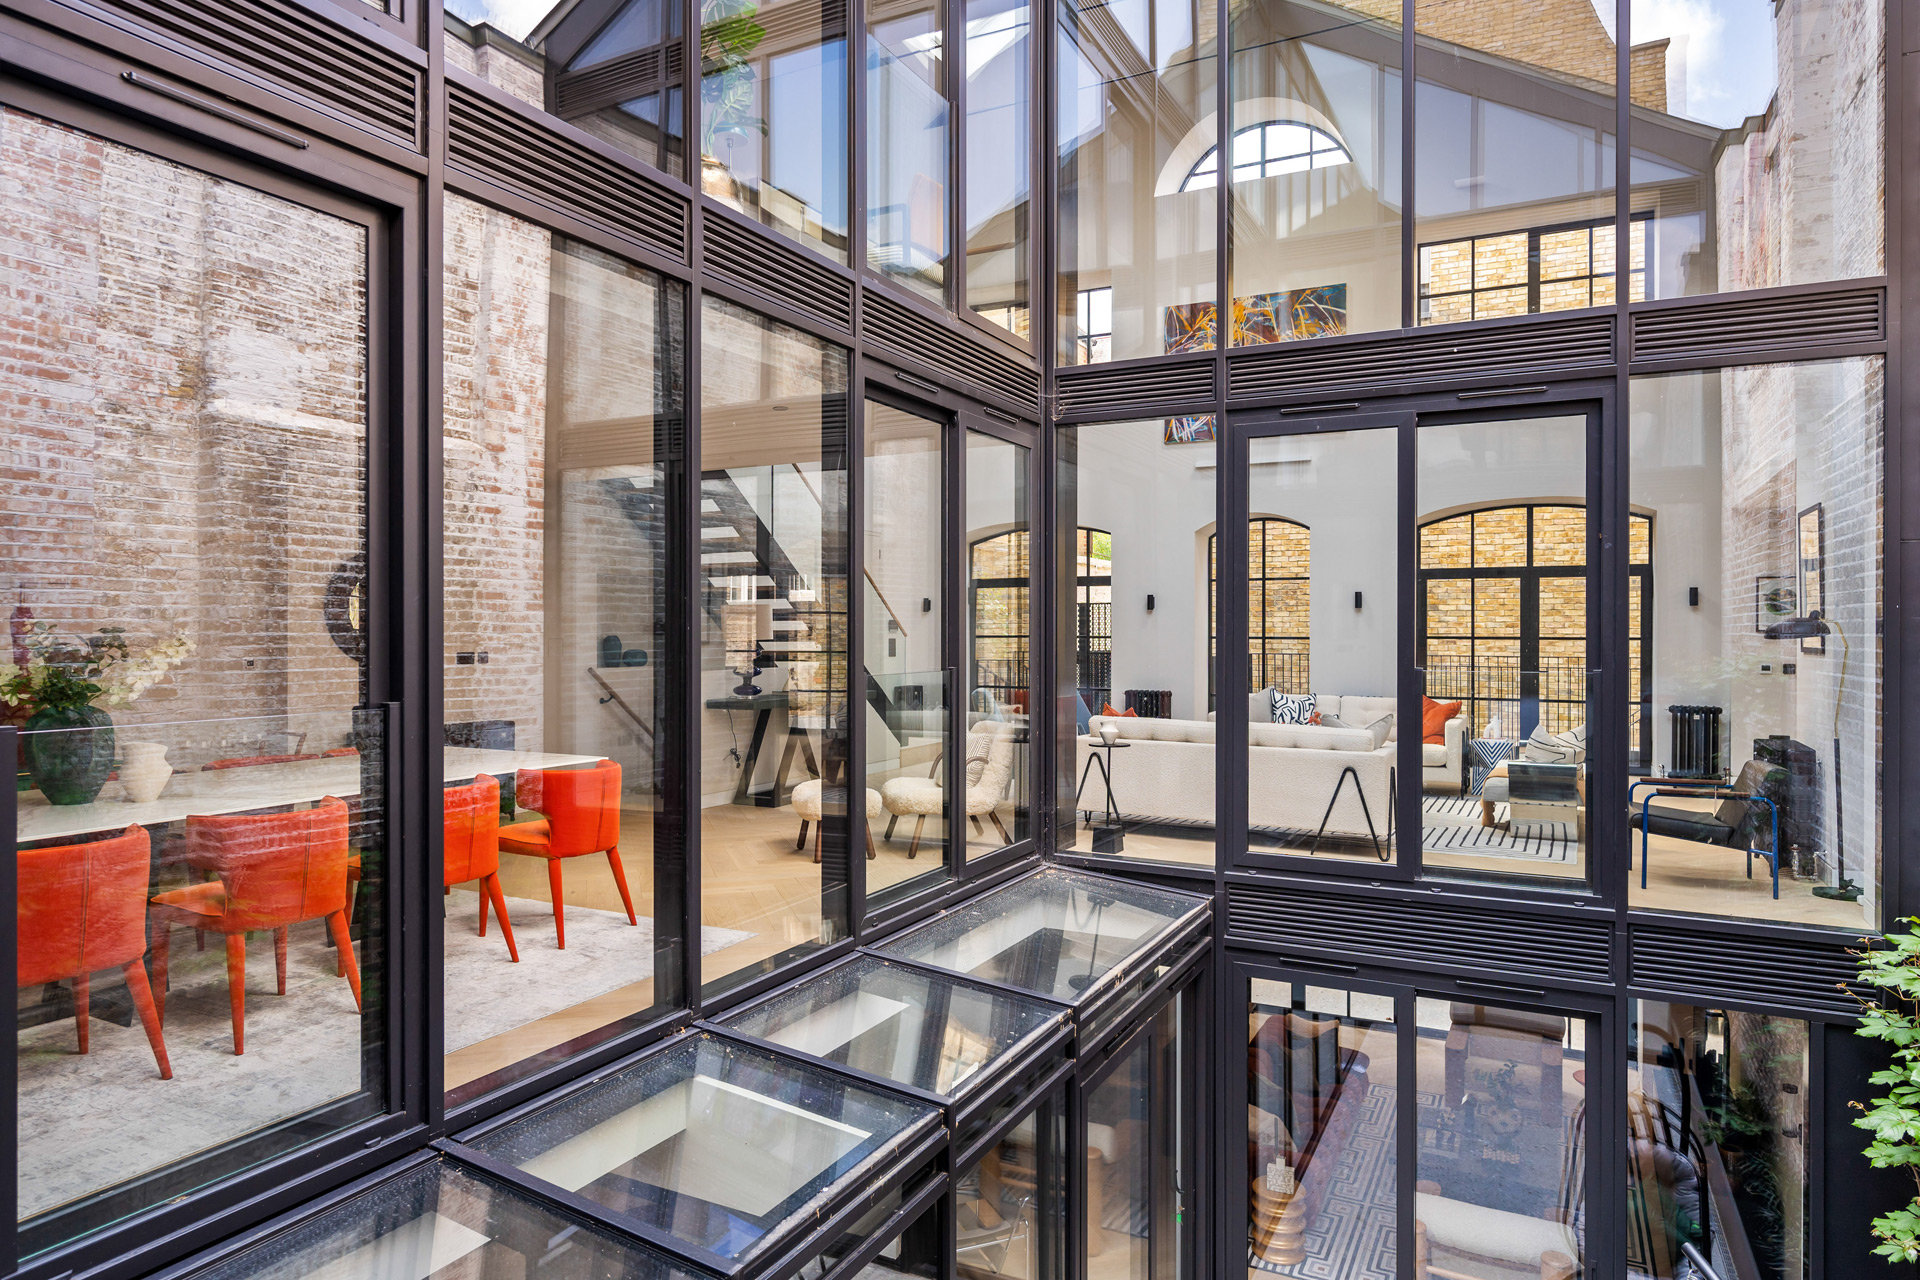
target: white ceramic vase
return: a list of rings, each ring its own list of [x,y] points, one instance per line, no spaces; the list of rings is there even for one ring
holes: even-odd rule
[[[1100,727],[1099,736],[1103,743],[1110,746],[1114,743],[1119,735],[1119,727],[1109,721]]]
[[[158,799],[171,777],[174,769],[166,762],[167,745],[156,742],[124,741],[120,744],[124,760],[118,772],[125,799],[131,803],[149,803]]]

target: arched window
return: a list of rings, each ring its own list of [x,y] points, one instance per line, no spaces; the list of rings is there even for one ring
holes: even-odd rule
[[[1232,178],[1236,182],[1329,168],[1349,163],[1352,157],[1342,142],[1329,132],[1317,126],[1297,121],[1271,121],[1237,129],[1232,140]],[[1217,186],[1219,163],[1217,146],[1203,153],[1182,184],[1181,191],[1201,190]]]
[[[1248,523],[1248,612],[1247,655],[1250,692],[1271,686],[1281,693],[1312,693],[1310,662],[1310,530],[1302,523],[1275,517],[1254,517]],[[1218,534],[1209,537],[1209,694],[1219,653],[1215,584],[1218,577]]]

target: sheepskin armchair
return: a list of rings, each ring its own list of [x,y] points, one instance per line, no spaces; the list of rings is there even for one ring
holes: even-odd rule
[[[1005,799],[1014,773],[1017,727],[1008,722],[984,721],[973,726],[967,735],[965,812],[977,833],[983,830],[980,818],[991,820],[1005,844],[1013,842],[996,809]],[[916,820],[908,856],[914,857],[927,818],[945,812],[945,791],[940,775],[940,761],[936,761],[928,778],[895,778],[882,785],[882,803],[891,816],[886,836],[890,839],[899,816],[913,816]]]

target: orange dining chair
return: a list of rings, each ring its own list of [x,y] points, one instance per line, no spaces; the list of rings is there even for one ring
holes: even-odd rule
[[[465,786],[447,788],[444,793],[443,882],[446,888],[472,880],[480,880],[479,936],[486,936],[489,904],[497,915],[512,961],[518,963],[518,953],[498,873],[500,852],[499,800],[500,784],[494,776],[482,773]]]
[[[175,924],[224,935],[235,1055],[244,1054],[245,936],[249,931],[271,931],[274,941],[278,993],[286,994],[288,930],[291,925],[324,918],[358,1007],[362,983],[346,920],[349,811],[345,802],[329,795],[313,808],[285,813],[187,817],[185,838],[188,864],[213,873],[217,879],[153,896],[154,951],[160,1016],[164,1019],[170,930]]]
[[[145,899],[150,875],[150,840],[145,830],[135,824],[116,836],[92,843],[22,850],[17,854],[17,982],[22,988],[70,978],[72,983],[80,1054],[89,1053],[90,975],[97,970],[119,967],[147,1035],[162,1079],[173,1078],[159,1015],[144,962],[147,951]]]
[[[605,758],[589,769],[521,771],[516,778],[516,797],[538,796],[543,819],[512,824],[500,829],[499,842],[501,850],[547,859],[558,947],[565,948],[561,863],[564,859],[605,852],[631,924],[638,925],[619,852],[621,767]]]

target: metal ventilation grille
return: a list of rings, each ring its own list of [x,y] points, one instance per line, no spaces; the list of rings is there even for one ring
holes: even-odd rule
[[[984,389],[1022,406],[1038,406],[1039,380],[1037,371],[982,341],[974,341],[873,290],[862,289],[865,338],[898,356],[913,361],[964,384]]]
[[[1228,941],[1333,954],[1347,961],[1405,969],[1433,969],[1468,977],[1492,974],[1548,980],[1610,982],[1611,926],[1604,920],[1580,921],[1464,907],[1458,902],[1357,897],[1285,887],[1232,884],[1228,889]]]
[[[1788,349],[1884,342],[1886,338],[1884,290],[1874,287],[1659,308],[1630,312],[1632,359],[1640,361],[1748,353],[1776,355]]]
[[[556,77],[554,86],[556,114],[570,119],[657,92],[664,86],[678,83],[683,72],[684,54],[682,47],[677,43],[665,47],[653,46],[580,71],[565,72]]]
[[[1601,314],[1573,318],[1412,333],[1370,341],[1295,342],[1229,356],[1229,400],[1343,389],[1370,391],[1457,378],[1604,366],[1613,362],[1613,316]]]
[[[1860,1006],[1840,986],[1854,976],[1856,966],[1842,945],[1634,924],[1630,929],[1631,983],[1636,991],[1708,1002],[1721,999],[1842,1016],[1856,1014]]]
[[[269,3],[262,0],[112,0],[112,7],[219,60],[294,90],[415,146],[420,70],[385,48],[294,3]]]
[[[1211,408],[1215,395],[1215,360],[1210,359],[1157,365],[1113,368],[1098,365],[1057,372],[1055,382],[1059,414],[1077,416],[1106,412],[1124,413],[1148,405],[1177,407],[1187,406],[1199,412]]]
[[[449,83],[449,162],[488,181],[510,189],[655,250],[685,260],[689,215],[687,201],[590,149],[540,125],[462,85]]]
[[[702,223],[704,260],[707,270],[744,288],[845,331],[852,331],[853,283],[809,258],[806,254],[721,216],[707,214]]]

